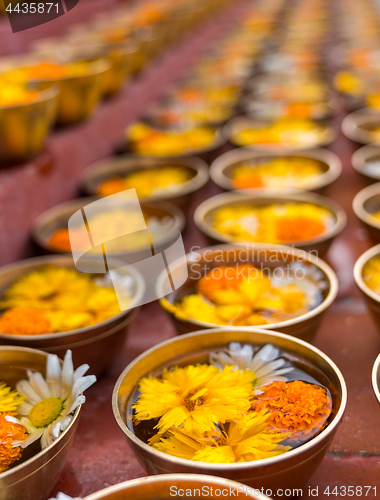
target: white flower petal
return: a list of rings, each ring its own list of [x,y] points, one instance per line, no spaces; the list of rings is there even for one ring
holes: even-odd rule
[[[25,395],[26,397],[25,403],[26,402],[32,404],[33,406],[42,400],[41,396],[35,392],[35,391],[32,387],[29,381],[25,380],[20,380],[16,385],[16,389],[19,393],[21,395]]]
[[[55,355],[49,354],[48,356],[46,370],[46,381],[49,387],[53,397],[61,397],[61,368],[59,358]]]
[[[27,417],[29,414],[34,405],[26,402],[24,402],[17,408],[17,412],[19,416]]]
[[[75,382],[71,392],[71,395],[76,398],[78,396],[96,382],[96,376],[92,375],[84,377],[82,377]]]
[[[21,423],[17,418],[10,416],[8,416],[8,415],[4,417],[8,422],[20,425],[22,425]]]
[[[72,358],[72,354],[71,350],[67,350],[64,359],[63,367],[61,377],[61,382],[62,386],[65,390],[66,394],[61,394],[62,398],[66,400],[66,398],[70,392],[70,390],[74,383],[74,368]]]
[[[36,441],[43,435],[44,429],[37,429],[28,436],[22,443],[22,448],[25,448],[31,444]]]
[[[73,498],[63,493],[58,493],[57,497],[55,498],[51,498],[48,500],[83,500],[79,497]]]
[[[74,382],[76,382],[79,378],[83,377],[88,370],[89,369],[89,365],[88,364],[84,364],[77,368],[77,369],[74,373]]]
[[[253,357],[249,367],[251,370],[257,372],[258,369],[269,362],[275,360],[279,355],[279,350],[270,344],[267,344]]]
[[[63,411],[62,410],[62,415],[68,415],[73,412],[74,412],[77,407],[85,403],[86,399],[84,395],[80,395],[74,400],[70,398],[69,398],[65,404],[66,405]]]
[[[33,390],[43,399],[51,397],[51,393],[48,385],[43,377],[40,372],[30,372],[28,371],[29,382]]]

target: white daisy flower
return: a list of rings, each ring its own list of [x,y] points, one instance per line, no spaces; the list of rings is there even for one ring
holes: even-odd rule
[[[85,397],[82,393],[97,381],[95,376],[84,376],[88,369],[89,365],[83,365],[74,371],[71,351],[67,350],[62,368],[59,359],[56,355],[49,354],[47,359],[46,372],[46,379],[38,372],[27,371],[29,380],[22,380],[17,383],[16,387],[19,393],[26,396],[25,400],[17,409],[21,424],[25,426],[29,435],[25,440],[16,444],[24,448],[41,438],[41,446],[43,450],[59,437],[60,433],[66,430],[72,420],[75,409],[85,402]]]
[[[250,370],[254,372],[256,376],[255,385],[255,392],[262,392],[258,390],[272,381],[288,381],[287,377],[282,376],[294,369],[284,358],[278,358],[280,351],[269,343],[262,348],[254,355],[253,347],[248,344],[241,346],[241,343],[231,342],[227,352],[222,351],[218,352],[210,352],[209,357],[210,363],[222,369],[225,365],[233,365],[235,369]]]
[[[81,498],[77,497],[73,498],[63,493],[58,493],[57,497],[48,499],[51,500],[82,500]]]

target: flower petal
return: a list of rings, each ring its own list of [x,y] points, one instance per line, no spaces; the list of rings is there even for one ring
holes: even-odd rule
[[[20,380],[16,385],[16,390],[20,393],[18,394],[25,395],[26,397],[26,402],[31,404],[34,405],[41,401],[42,397],[33,389],[29,381],[25,380]]]

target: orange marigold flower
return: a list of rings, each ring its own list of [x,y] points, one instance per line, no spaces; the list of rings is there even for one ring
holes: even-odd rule
[[[313,238],[323,233],[326,229],[326,228],[322,221],[316,218],[300,215],[296,217],[292,216],[284,216],[278,219],[276,226],[276,234],[279,241],[286,242],[290,242],[308,240]]]
[[[49,333],[51,330],[51,324],[44,311],[36,309],[24,307],[16,307],[4,312],[0,317],[0,332],[9,335],[37,335]]]
[[[0,473],[8,469],[13,463],[21,458],[21,447],[13,447],[13,441],[22,441],[27,438],[26,430],[24,426],[7,420],[6,417],[14,417],[17,413],[8,413],[0,414]]]
[[[239,283],[250,276],[250,274],[255,267],[251,264],[244,264],[246,265],[234,266],[220,266],[207,272],[197,283],[197,291],[212,302],[215,291],[230,289],[234,288],[237,289]]]
[[[269,430],[275,432],[291,432],[290,436],[286,439],[286,444],[293,446],[303,443],[316,435],[325,427],[332,408],[332,401],[325,388],[298,380],[289,382],[273,382],[261,388],[262,394],[256,395],[252,403],[251,410],[256,411],[266,410],[271,413],[268,422]]]
[[[52,235],[49,241],[49,245],[52,249],[60,251],[69,252],[71,252],[71,247],[68,229],[57,229]]]

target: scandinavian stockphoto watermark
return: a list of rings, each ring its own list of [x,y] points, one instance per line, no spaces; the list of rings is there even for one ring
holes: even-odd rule
[[[68,224],[70,243],[75,265],[78,271],[94,274],[103,274],[108,272],[117,296],[121,310],[125,310],[139,306],[164,297],[182,285],[188,277],[186,256],[180,231],[174,225],[174,219],[166,217],[161,219],[153,214],[144,214],[135,190],[131,189],[96,200],[77,211],[70,217]]]

